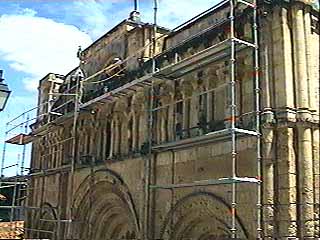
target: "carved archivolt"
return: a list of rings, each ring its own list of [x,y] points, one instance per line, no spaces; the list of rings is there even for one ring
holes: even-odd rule
[[[197,192],[188,195],[179,200],[169,212],[164,220],[160,234],[160,239],[180,240],[185,239],[205,240],[214,239],[229,239],[231,235],[230,229],[231,211],[230,207],[223,200],[212,193],[208,192]],[[237,223],[237,230],[238,238],[243,239],[247,239],[248,235],[243,225],[238,217],[236,217]]]
[[[73,205],[75,212],[75,218],[81,223],[78,228],[79,239],[90,239],[94,240],[107,239],[135,239],[139,238],[140,230],[136,210],[134,206],[132,198],[127,187],[118,174],[110,170],[100,170],[95,172],[94,177],[89,176],[85,179],[76,192]]]
[[[31,231],[31,237],[36,236],[37,236],[42,239],[53,239],[57,236],[54,235],[56,231],[56,225],[58,218],[56,212],[54,208],[51,204],[47,203],[44,203],[41,208],[41,210],[37,211],[34,217],[33,225],[31,226],[33,229],[37,229],[41,231],[37,232]]]

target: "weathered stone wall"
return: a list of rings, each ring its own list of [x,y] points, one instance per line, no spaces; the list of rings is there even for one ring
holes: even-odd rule
[[[175,184],[228,177],[232,176],[230,138],[215,142],[196,144],[181,149],[154,152],[148,166],[148,155],[142,155],[147,139],[149,89],[142,88],[112,102],[96,106],[94,113],[81,113],[79,118],[76,173],[73,179],[68,174],[68,156],[73,149],[65,143],[61,145],[61,155],[56,156],[50,147],[70,133],[71,124],[53,127],[49,137],[41,139],[34,145],[32,165],[41,168],[49,166],[66,168],[65,172],[53,172],[50,176],[42,177],[41,172],[32,178],[33,188],[28,203],[34,206],[45,206],[45,211],[36,217],[68,219],[71,207],[75,221],[73,233],[68,232],[67,223],[59,225],[60,236],[69,237],[71,233],[75,239],[143,239],[184,239],[211,239],[217,237],[230,237],[231,219],[231,185],[205,186],[172,190],[145,190],[147,180],[153,185]],[[260,45],[260,71],[262,94],[262,141],[263,233],[264,239],[286,239],[290,238],[313,239],[319,237],[319,113],[319,39],[314,14],[309,6],[297,2],[281,6],[275,5],[261,18]],[[196,138],[205,134],[208,128],[200,124],[211,122],[215,131],[229,127],[230,118],[228,86],[229,62],[225,61],[210,64],[184,76],[174,82],[170,80],[157,80],[153,99],[158,110],[153,113],[153,142],[158,145],[179,140]],[[240,128],[252,129],[254,122],[253,58],[250,51],[241,51],[237,56],[237,123]],[[256,239],[257,227],[257,187],[252,184],[237,184],[236,222],[238,237],[246,239]],[[237,141],[236,175],[244,177],[257,177],[256,139],[252,137],[241,137]],[[167,39],[166,47],[174,46],[188,36],[210,25],[219,13],[208,17]],[[147,34],[139,29],[129,37],[131,49],[140,48],[140,44],[134,42],[148,39]],[[57,225],[46,225],[38,221],[29,221],[30,226],[56,230]],[[245,32],[238,35],[250,40],[250,26],[244,25]],[[41,152],[47,152],[51,149],[48,157],[41,158]],[[189,49],[184,56],[190,56],[195,49]],[[93,47],[92,56],[99,58]],[[150,168],[151,178],[146,174]]]

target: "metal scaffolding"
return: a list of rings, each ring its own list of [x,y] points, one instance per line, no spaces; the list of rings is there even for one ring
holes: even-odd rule
[[[231,147],[230,151],[232,164],[232,177],[216,179],[210,179],[186,183],[172,184],[150,184],[150,181],[146,181],[150,189],[157,190],[170,190],[172,191],[183,188],[192,188],[202,186],[214,186],[226,184],[231,185],[231,210],[230,229],[232,239],[236,239],[238,236],[237,232],[238,228],[236,221],[237,211],[237,185],[246,183],[255,184],[257,187],[257,200],[256,235],[257,239],[262,239],[262,223],[261,219],[262,209],[261,195],[262,197],[261,176],[261,162],[260,103],[259,55],[258,30],[258,18],[257,1],[255,0],[251,3],[247,1],[241,0],[236,1],[232,0],[226,0],[216,6],[229,4],[230,10],[229,22],[230,26],[230,37],[224,41],[217,44],[209,49],[213,52],[211,56],[211,62],[226,58],[229,54],[230,60],[230,72],[229,79],[230,103],[229,107],[231,111],[230,122],[230,127],[224,130],[210,132],[210,133],[198,138],[196,137],[190,141],[174,141],[170,143],[157,145],[152,144],[152,117],[150,117],[151,127],[149,127],[149,144],[150,162],[152,159],[152,151],[173,150],[179,148],[183,148],[187,146],[194,146],[197,141],[201,141],[205,137],[207,141],[217,139],[218,141],[222,138],[231,140]],[[255,98],[254,102],[255,108],[253,112],[255,115],[255,126],[254,130],[243,129],[237,126],[236,123],[239,116],[237,115],[238,107],[236,100],[236,83],[237,47],[238,45],[253,49],[254,55],[254,62],[253,66],[254,78],[254,94]],[[256,176],[246,177],[237,176],[237,141],[240,135],[256,136],[256,158],[257,172]],[[236,20],[235,9],[238,4],[243,4],[252,10],[253,19],[252,23],[253,33],[253,42],[248,42],[236,37],[235,18]],[[179,72],[179,63],[175,66],[170,66],[168,71],[160,69],[155,75],[165,79],[169,79],[175,81],[186,73],[179,73],[175,75],[174,71]],[[152,100],[157,96],[153,96],[154,90],[150,91],[150,100],[151,112],[156,112],[162,109],[168,108],[171,104],[154,108]],[[225,51],[230,53],[217,58],[216,51],[221,45]],[[201,93],[197,96],[207,93],[213,92],[215,90],[208,90]],[[192,56],[189,61],[195,63],[194,56]],[[186,64],[180,63],[182,65],[181,69],[185,68]],[[197,62],[197,66],[201,65],[201,60]],[[226,51],[228,47],[231,51]],[[150,176],[150,172],[145,174]],[[184,102],[186,99],[179,101]],[[174,106],[179,100],[173,104]],[[152,84],[151,89],[154,89]]]
[[[82,79],[82,73],[77,71],[75,91],[71,92],[58,93],[54,91],[54,82],[51,81],[48,95],[49,99],[35,107],[21,114],[7,123],[6,126],[5,138],[2,155],[1,170],[0,189],[3,188],[13,187],[12,205],[8,206],[1,206],[0,209],[8,209],[10,212],[10,222],[14,222],[14,216],[16,211],[23,212],[24,217],[31,213],[42,215],[43,210],[43,197],[44,191],[50,191],[49,189],[44,190],[44,183],[45,177],[55,171],[65,171],[67,168],[72,182],[73,181],[76,161],[77,143],[76,139],[77,125],[77,119],[79,111],[80,95],[80,82]],[[70,164],[61,168],[49,167],[31,167],[25,168],[26,146],[38,139],[45,136],[49,133],[48,128],[55,125],[55,116],[62,116],[58,112],[66,103],[54,108],[52,104],[56,101],[56,96],[68,96],[73,98],[72,102],[67,100],[67,104],[73,103],[73,119],[72,130],[73,136],[62,140],[55,144],[60,145],[72,141],[72,147],[73,155],[70,160]],[[6,152],[7,144],[22,146],[21,162],[19,156],[17,163],[9,166],[5,166],[6,160]],[[60,239],[59,234],[62,234],[56,231],[49,231],[40,229],[42,223],[39,223],[39,228],[31,228],[24,226],[22,230],[25,234],[36,233],[31,235],[39,238],[44,234],[56,239]],[[27,203],[21,204],[21,200],[30,197],[30,191],[41,190],[40,206],[29,206]],[[50,220],[56,223],[56,228],[60,229],[61,223],[65,223],[72,240],[72,229],[73,217],[72,208],[67,215],[67,220],[60,219],[60,217],[56,220]],[[16,174],[13,178],[15,182],[11,183],[5,182],[4,170],[12,167],[16,167]],[[60,151],[49,151],[54,145],[45,146],[49,150],[39,157],[43,163],[50,157]],[[42,186],[37,188],[33,187],[31,178],[38,175],[42,180]],[[40,129],[35,135],[34,130],[30,130],[36,123]],[[24,129],[19,134],[11,133],[20,128]],[[71,186],[69,195],[72,202],[73,188]],[[40,219],[40,222],[48,222],[50,219]],[[18,184],[22,184],[26,187],[17,187]],[[44,113],[40,113],[42,109],[46,109]],[[30,118],[30,114],[35,116]],[[25,174],[26,170],[30,173]]]
[[[173,194],[178,189],[205,186],[231,185],[231,207],[230,230],[233,239],[238,238],[236,221],[237,209],[237,184],[255,184],[257,193],[256,235],[257,239],[262,239],[262,231],[261,216],[262,212],[261,193],[261,151],[260,146],[261,142],[260,123],[260,89],[259,66],[258,20],[257,0],[250,2],[243,0],[224,0],[209,11],[228,6],[230,10],[229,19],[221,22],[202,31],[199,35],[206,33],[229,24],[230,30],[230,37],[191,56],[163,67],[157,65],[157,60],[163,53],[156,55],[157,42],[161,37],[157,38],[157,19],[158,1],[154,0],[154,22],[150,45],[144,46],[144,49],[152,45],[152,53],[151,60],[152,64],[151,73],[143,76],[114,89],[86,102],[81,103],[83,84],[106,70],[106,68],[86,78],[82,76],[77,76],[76,84],[73,92],[55,93],[52,86],[49,94],[52,98],[48,101],[14,119],[24,116],[32,111],[38,111],[43,105],[47,107],[48,111],[33,118],[29,118],[6,132],[6,139],[9,132],[17,127],[25,126],[24,133],[11,138],[5,142],[2,159],[1,177],[4,169],[6,143],[23,145],[21,172],[22,177],[26,169],[23,165],[26,151],[25,145],[39,138],[47,135],[50,131],[49,126],[53,126],[58,120],[73,119],[72,128],[72,136],[62,140],[57,144],[64,144],[68,141],[72,142],[72,155],[70,164],[58,167],[32,169],[26,177],[40,176],[42,178],[41,199],[39,206],[20,206],[15,199],[10,207],[11,217],[16,209],[22,209],[27,212],[39,212],[39,217],[43,211],[44,180],[47,175],[53,172],[67,171],[70,175],[71,182],[68,194],[69,202],[73,203],[74,179],[76,167],[78,138],[77,134],[78,118],[81,110],[98,103],[112,102],[141,87],[149,88],[148,131],[148,150],[144,168],[146,178],[144,219],[147,224],[144,228],[144,236],[152,240],[151,211],[154,207],[150,196],[160,190],[171,190]],[[170,106],[156,106],[155,102],[156,96],[155,86],[158,79],[174,81],[184,75],[208,64],[220,61],[229,58],[230,68],[230,79],[228,83],[230,99],[229,106],[231,115],[227,120],[230,124],[229,128],[210,131],[203,135],[188,139],[176,139],[172,142],[167,143],[155,144],[153,132],[155,114],[159,111]],[[155,174],[153,169],[154,163],[154,153],[166,150],[173,150],[197,145],[199,143],[220,141],[227,140],[231,142],[230,154],[232,163],[232,176],[223,178],[175,184],[159,184],[152,182],[151,176]],[[255,129],[245,129],[237,125],[238,109],[236,98],[237,88],[236,70],[237,62],[237,53],[244,49],[252,49],[254,57],[253,71],[254,75],[254,101],[255,109],[250,113],[243,114],[255,114]],[[244,136],[256,137],[256,160],[257,172],[256,176],[237,176],[237,142],[239,138]],[[71,205],[68,211],[66,219],[61,219],[61,208],[57,209],[58,214],[57,219],[39,219],[40,222],[54,222],[56,230],[50,231],[41,228],[41,223],[39,228],[29,227],[23,229],[28,233],[35,232],[38,238],[45,234],[50,235],[55,239],[61,238],[62,228],[66,229],[68,239],[74,239],[72,226],[78,220],[74,218],[74,210]],[[239,3],[250,9],[252,16],[253,42],[237,38],[235,22],[237,18],[235,10]],[[33,131],[28,134],[28,128],[31,122],[37,123],[40,117],[48,121],[39,125],[35,135]],[[54,108],[55,96],[69,96],[74,98]],[[61,107],[73,102],[73,110],[67,114],[60,114]],[[26,196],[36,189],[32,182],[28,180],[28,187],[24,191]],[[39,159],[45,159],[58,151],[42,154]],[[94,176],[93,165],[95,161],[92,159],[90,175],[92,180]],[[210,89],[195,96],[200,96],[218,90]],[[20,181],[16,176],[15,185]],[[111,77],[102,81],[112,81]],[[188,40],[192,40],[196,36],[191,36]],[[179,101],[170,104],[175,106]],[[90,237],[92,229],[90,222]],[[182,24],[177,29],[183,28]],[[113,65],[107,69],[113,69]],[[20,193],[15,195],[21,197]],[[128,59],[133,58],[129,55]]]

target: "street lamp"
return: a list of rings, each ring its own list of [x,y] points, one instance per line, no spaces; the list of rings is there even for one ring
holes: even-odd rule
[[[4,81],[3,74],[3,70],[0,70],[0,112],[3,111],[6,105],[8,99],[11,92],[8,87],[9,86],[2,81]]]

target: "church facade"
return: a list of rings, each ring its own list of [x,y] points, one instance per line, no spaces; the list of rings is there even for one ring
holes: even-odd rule
[[[259,3],[258,8],[250,2],[225,1],[173,30],[141,22],[137,11],[84,50],[79,51],[79,66],[66,75],[48,74],[39,82],[39,101],[38,120],[32,127],[34,138],[32,150],[30,188],[28,195],[27,229],[40,229],[36,232],[26,230],[27,237],[58,239],[166,239],[170,240],[195,239],[315,239],[320,237],[319,90],[319,12],[309,1],[267,1]]]

